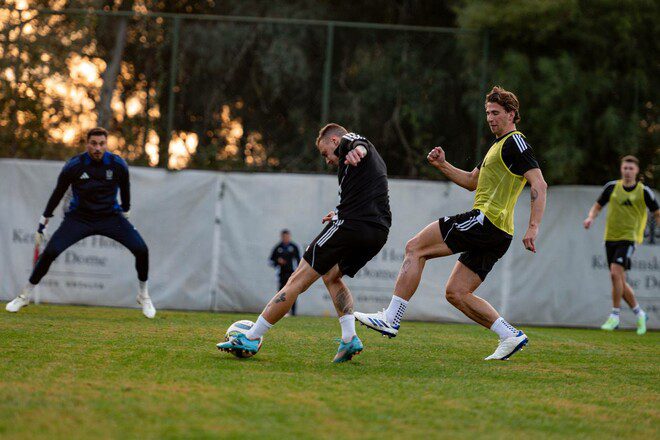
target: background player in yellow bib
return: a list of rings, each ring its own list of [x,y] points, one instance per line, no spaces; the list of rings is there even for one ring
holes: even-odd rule
[[[527,181],[531,186],[531,214],[523,242],[526,249],[536,253],[535,242],[545,207],[547,185],[532,151],[523,134],[516,130],[516,123],[520,120],[518,100],[514,94],[495,86],[487,96],[485,106],[487,121],[496,138],[481,165],[470,172],[458,169],[449,163],[442,148],[436,147],[428,155],[428,162],[438,169],[453,182],[470,191],[476,191],[473,209],[465,213],[443,218],[428,225],[407,243],[404,261],[397,279],[392,299],[388,308],[376,313],[355,313],[356,319],[366,326],[391,337],[396,336],[408,302],[418,287],[426,260],[461,253],[446,286],[446,299],[472,320],[496,333],[501,340],[495,352],[485,359],[506,360],[528,342],[527,336],[503,319],[488,302],[474,294],[494,265],[507,251],[513,236],[514,206]]]
[[[660,210],[653,190],[637,181],[637,176],[639,172],[639,162],[637,158],[629,155],[622,158],[621,165],[621,179],[609,182],[604,186],[602,194],[590,210],[588,216],[584,221],[584,227],[588,229],[607,202],[611,202],[607,212],[604,238],[605,242],[607,259],[611,274],[613,307],[610,315],[600,329],[611,331],[619,327],[621,298],[625,300],[634,312],[637,318],[637,334],[642,335],[646,333],[646,326],[647,316],[638,304],[632,288],[626,281],[625,272],[631,268],[631,259],[636,244],[643,242],[643,234],[647,221],[647,209],[654,213],[656,224],[660,223]]]

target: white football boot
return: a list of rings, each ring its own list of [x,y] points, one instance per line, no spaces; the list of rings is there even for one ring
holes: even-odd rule
[[[29,293],[24,290],[17,297],[10,302],[6,304],[6,311],[14,313],[19,311],[22,308],[30,304],[30,300]]]
[[[379,332],[383,335],[392,338],[396,336],[400,327],[399,325],[394,325],[388,321],[384,310],[374,313],[368,313],[354,312],[354,315],[357,321],[371,329]]]
[[[485,360],[508,360],[510,356],[511,356],[524,347],[528,342],[528,338],[523,332],[519,330],[516,336],[513,336],[505,339],[501,339],[497,348],[494,353],[484,359]]]
[[[142,306],[142,312],[144,316],[150,319],[154,318],[156,314],[156,310],[153,304],[151,299],[148,295],[144,296],[138,294],[137,299],[137,303]]]

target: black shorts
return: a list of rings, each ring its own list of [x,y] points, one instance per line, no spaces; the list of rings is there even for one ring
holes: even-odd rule
[[[337,264],[343,275],[352,277],[376,255],[380,252],[387,240],[388,230],[363,221],[345,220],[337,220],[328,224],[307,248],[303,257],[319,274],[324,275]]]
[[[635,243],[632,241],[606,241],[605,243],[608,267],[612,264],[620,264],[626,271],[631,269],[631,258],[635,248]]]
[[[512,240],[512,236],[496,227],[479,210],[475,209],[468,212],[448,217],[440,218],[439,223],[441,234],[446,244],[454,254],[461,253],[459,260],[467,267],[478,275],[483,281],[496,263],[507,251]]]

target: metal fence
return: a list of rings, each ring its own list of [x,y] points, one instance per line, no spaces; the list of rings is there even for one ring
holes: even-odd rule
[[[324,168],[312,146],[318,127],[332,120],[369,137],[384,155],[392,174],[425,178],[423,163],[428,147],[439,143],[450,146],[457,165],[475,165],[484,145],[483,94],[486,89],[489,44],[488,35],[461,29],[315,20],[75,9],[18,11],[5,8],[1,40],[0,82],[5,91],[0,98],[0,122],[5,130],[1,140],[4,156],[58,158],[70,155],[69,147],[78,145],[80,133],[96,124],[105,124],[113,131],[112,146],[133,162],[173,168],[238,169],[318,171]]]

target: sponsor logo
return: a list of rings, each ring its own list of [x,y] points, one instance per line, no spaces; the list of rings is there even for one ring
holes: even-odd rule
[[[85,172],[83,172],[83,173],[80,177],[80,179],[89,179],[89,175]]]
[[[626,199],[625,201],[621,203],[621,206],[628,206],[632,207],[633,205],[631,201],[629,200],[631,199]]]

